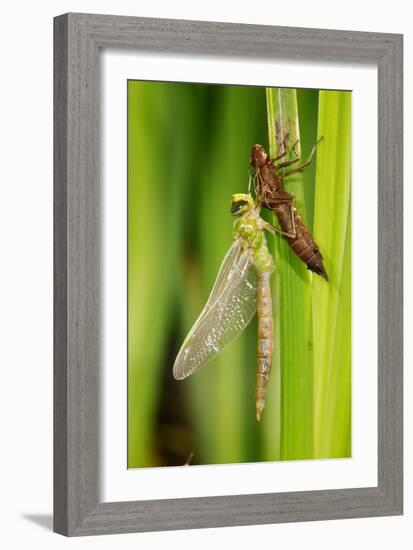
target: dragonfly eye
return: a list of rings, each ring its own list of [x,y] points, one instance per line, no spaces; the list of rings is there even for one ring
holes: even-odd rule
[[[244,200],[238,200],[240,201],[233,202],[231,206],[231,214],[236,215],[243,211],[248,205],[248,202]]]

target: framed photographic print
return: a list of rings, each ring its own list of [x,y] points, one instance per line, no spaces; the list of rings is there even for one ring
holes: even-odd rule
[[[55,344],[54,494],[55,531],[69,536],[402,514],[402,37],[398,35],[79,14],[68,14],[55,18]]]

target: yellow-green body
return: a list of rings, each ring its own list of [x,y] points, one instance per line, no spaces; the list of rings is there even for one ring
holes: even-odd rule
[[[270,283],[270,277],[274,267],[272,257],[268,250],[264,229],[270,230],[274,229],[260,217],[260,207],[249,194],[237,194],[232,197],[231,213],[236,217],[233,230],[234,241],[222,263],[208,301],[182,345],[174,364],[173,375],[178,380],[186,378],[208,362],[243,331],[253,317],[258,311],[258,358],[256,374],[256,414],[258,421],[264,406],[264,397],[271,369],[272,349],[272,313]]]
[[[272,365],[273,333],[272,301],[271,296],[270,277],[274,269],[273,259],[268,249],[264,232],[264,228],[268,228],[267,224],[263,221],[259,214],[259,209],[249,195],[238,194],[233,196],[233,204],[246,202],[244,208],[240,209],[240,216],[234,223],[234,239],[241,238],[247,247],[252,248],[253,262],[258,274],[257,304],[258,324],[257,364],[256,373],[256,416],[259,421],[265,404],[265,394],[269,379]]]

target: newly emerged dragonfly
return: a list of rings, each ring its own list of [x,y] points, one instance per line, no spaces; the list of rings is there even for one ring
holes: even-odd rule
[[[273,260],[267,246],[264,229],[274,233],[274,228],[260,217],[260,204],[253,199],[251,195],[239,193],[232,196],[231,212],[236,219],[234,223],[234,241],[223,261],[208,301],[182,345],[174,364],[173,373],[175,379],[181,380],[198,370],[212,359],[241,333],[247,326],[257,311],[258,313],[258,356],[256,372],[256,416],[259,421],[265,404],[265,394],[270,374],[272,362],[272,306],[270,286],[270,278],[274,268]]]

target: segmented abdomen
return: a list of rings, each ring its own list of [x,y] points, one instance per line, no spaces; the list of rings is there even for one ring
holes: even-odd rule
[[[301,217],[295,209],[294,211],[294,218],[296,234],[295,238],[286,237],[286,239],[295,253],[307,266],[310,270],[316,273],[325,279],[329,280],[323,263],[323,258],[319,249],[313,238],[304,223]]]
[[[293,209],[294,223],[293,222],[291,212],[294,196],[282,189],[280,181],[269,166],[265,164],[265,170],[261,168],[258,188],[258,192],[261,198],[263,206],[274,211],[277,217],[280,229],[285,233],[293,235],[295,231],[295,237],[284,236],[291,247],[296,254],[307,266],[311,270],[327,280],[329,279],[323,263],[323,258],[318,247],[300,215],[295,208]]]
[[[256,373],[256,415],[258,421],[265,405],[265,396],[267,385],[269,380],[272,363],[272,338],[273,328],[272,305],[270,285],[270,281],[271,271],[260,272],[258,287],[258,301],[257,305],[258,317],[258,357]]]

